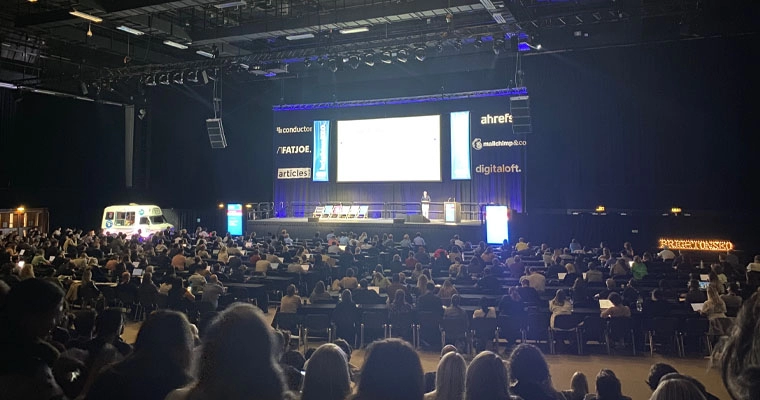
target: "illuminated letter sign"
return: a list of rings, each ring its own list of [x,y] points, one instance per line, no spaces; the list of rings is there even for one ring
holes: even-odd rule
[[[329,178],[329,121],[314,121],[314,125],[313,168],[313,181],[318,182],[328,182]]]

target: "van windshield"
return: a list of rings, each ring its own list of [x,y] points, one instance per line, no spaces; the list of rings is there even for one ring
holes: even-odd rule
[[[151,222],[151,224],[161,224],[166,222],[166,221],[162,215],[158,215],[160,216],[151,216],[149,217]]]

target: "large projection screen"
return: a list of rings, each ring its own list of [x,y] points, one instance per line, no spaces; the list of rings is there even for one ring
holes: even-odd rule
[[[337,121],[337,182],[422,182],[441,181],[440,115]]]

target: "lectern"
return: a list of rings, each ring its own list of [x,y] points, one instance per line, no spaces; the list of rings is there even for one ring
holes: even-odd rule
[[[461,204],[456,202],[444,202],[444,219],[446,223],[457,223],[461,222]]]

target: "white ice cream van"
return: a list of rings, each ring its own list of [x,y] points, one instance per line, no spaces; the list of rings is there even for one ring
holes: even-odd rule
[[[101,227],[104,232],[113,233],[123,233],[131,235],[140,233],[143,237],[147,237],[151,234],[168,229],[172,229],[173,225],[169,224],[163,216],[161,208],[155,205],[142,205],[131,203],[128,205],[114,205],[105,208],[102,221]]]

